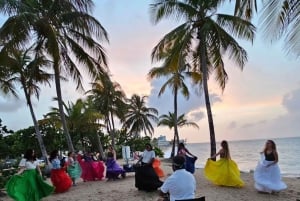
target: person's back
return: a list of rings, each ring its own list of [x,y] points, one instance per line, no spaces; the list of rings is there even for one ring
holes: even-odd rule
[[[196,181],[194,176],[189,172],[184,169],[184,158],[181,156],[175,156],[173,160],[173,165],[172,165],[174,172],[171,176],[167,178],[161,187],[160,191],[161,190],[162,194],[166,194],[168,193],[170,197],[170,201],[180,200],[187,199],[192,199],[195,197],[196,185]]]

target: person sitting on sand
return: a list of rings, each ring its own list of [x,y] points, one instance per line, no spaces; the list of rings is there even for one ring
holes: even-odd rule
[[[196,186],[196,182],[195,178],[190,172],[186,171],[184,166],[185,160],[186,159],[182,156],[178,155],[173,158],[172,168],[174,172],[173,174],[166,179],[160,189],[160,195],[163,197],[158,200],[161,201],[165,200],[165,197],[168,196],[170,197],[170,201],[182,200],[195,198]]]
[[[278,155],[275,142],[271,140],[268,140],[265,145],[264,149],[261,153],[261,159],[258,163],[254,173],[255,188],[260,192],[264,192],[269,193],[278,192],[287,188],[287,185],[281,180],[281,176],[280,171],[278,164]]]
[[[213,183],[217,185],[223,186],[238,187],[243,187],[244,183],[240,177],[240,172],[236,163],[231,159],[229,149],[228,142],[224,140],[221,143],[221,149],[215,155],[208,159],[204,169],[204,173],[205,177]],[[212,160],[212,158],[214,158],[218,156],[219,154],[221,158],[217,161]]]

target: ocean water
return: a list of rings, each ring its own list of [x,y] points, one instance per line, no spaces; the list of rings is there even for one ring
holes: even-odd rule
[[[273,139],[276,144],[279,157],[279,166],[281,170],[282,175],[286,177],[300,177],[300,137],[294,137],[292,138],[283,138]],[[266,140],[246,140],[244,141],[228,141],[230,150],[231,158],[237,163],[240,170],[245,172],[249,172],[254,170],[260,158],[260,152],[263,150]],[[198,159],[196,162],[196,167],[203,168],[207,160],[210,156],[210,143],[187,143],[186,147],[190,152],[198,157]],[[171,152],[171,148],[165,149],[165,158],[169,157]],[[220,144],[221,143],[217,142],[217,152],[220,148]]]

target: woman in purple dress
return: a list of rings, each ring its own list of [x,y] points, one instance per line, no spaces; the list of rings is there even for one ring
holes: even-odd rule
[[[107,153],[106,168],[106,178],[108,178],[108,180],[112,180],[111,179],[115,180],[119,178],[119,174],[120,175],[124,178],[126,176],[125,171],[116,161],[115,151],[114,150],[112,146],[109,147],[109,152]]]

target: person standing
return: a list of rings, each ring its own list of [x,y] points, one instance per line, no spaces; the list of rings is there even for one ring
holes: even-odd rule
[[[52,166],[51,172],[51,176],[50,177],[52,182],[55,187],[55,192],[58,193],[66,192],[72,185],[72,181],[68,174],[66,173],[64,165],[62,168],[61,160],[59,158],[58,150],[55,150],[51,152],[49,160]]]
[[[139,162],[141,162],[141,166],[135,166],[135,187],[139,189],[137,190],[153,191],[157,190],[162,184],[163,182],[160,181],[152,166],[152,164],[155,158],[155,153],[150,143],[145,144],[145,149],[140,159],[139,158]]]
[[[195,171],[195,163],[197,159],[197,157],[191,153],[189,151],[185,146],[184,143],[180,143],[178,147],[178,150],[177,155],[183,156],[185,159],[185,165],[184,165],[186,170],[193,174]]]
[[[54,187],[47,183],[43,180],[40,168],[39,163],[36,159],[35,151],[32,149],[28,149],[24,155],[24,158],[20,161],[19,165],[20,169],[18,173],[12,176],[6,184],[5,187],[8,195],[12,198],[17,201],[22,201],[27,200],[34,201],[38,201],[45,197],[49,195],[54,191]]]
[[[73,186],[76,186],[76,179],[80,178],[82,171],[80,166],[75,156],[75,154],[74,152],[70,152],[68,153],[67,164],[67,171],[72,180],[73,184]]]
[[[278,163],[279,160],[275,142],[272,140],[268,140],[266,141],[264,150],[261,153],[261,158],[257,165],[256,170],[255,168],[254,174],[255,188],[260,192],[264,192],[271,193],[278,192],[287,188],[287,186],[281,179],[280,169]]]
[[[217,185],[223,186],[238,187],[243,187],[244,183],[240,177],[240,172],[236,163],[231,159],[230,154],[228,143],[227,141],[223,140],[221,143],[221,149],[213,156],[207,160],[204,170],[204,173],[205,177],[213,183]],[[213,161],[212,158],[214,158],[218,156],[219,154],[221,158],[217,161]]]
[[[160,194],[162,197],[169,196],[171,201],[190,199],[194,199],[195,198],[196,186],[196,182],[195,178],[190,172],[186,171],[184,165],[185,161],[185,157],[178,155],[173,158],[172,168],[174,172],[173,173],[173,174],[166,179],[160,189]],[[165,198],[158,199],[162,201],[165,200],[163,199]]]

